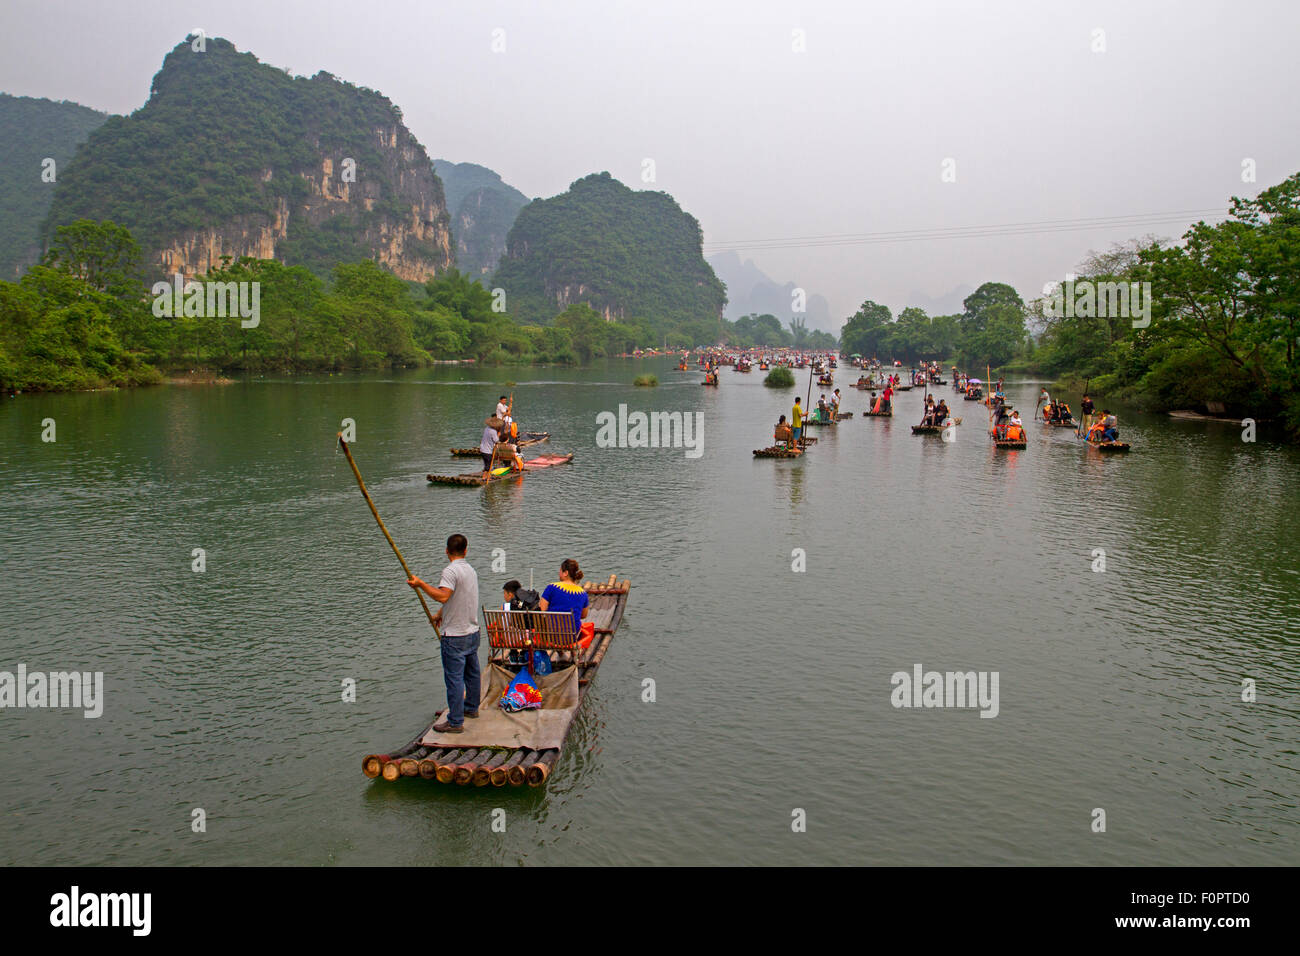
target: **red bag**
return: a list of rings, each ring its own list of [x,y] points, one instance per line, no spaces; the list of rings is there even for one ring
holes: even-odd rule
[[[580,639],[577,646],[580,650],[587,650],[594,638],[594,622],[582,622],[580,630]]]

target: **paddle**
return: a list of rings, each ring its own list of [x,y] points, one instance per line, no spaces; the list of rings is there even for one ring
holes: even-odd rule
[[[1081,419],[1076,426],[1076,437],[1082,437],[1084,433],[1085,424]],[[1086,380],[1083,395],[1087,396],[1089,393],[1090,378]],[[1089,424],[1091,417],[1091,413],[1088,414]]]
[[[371,511],[389,544],[399,561],[408,579],[414,576],[380,516],[370,496],[347,444],[339,432],[338,440],[352,470],[361,491]],[[429,608],[421,591],[416,590],[417,596],[439,640],[441,635],[433,615]]]

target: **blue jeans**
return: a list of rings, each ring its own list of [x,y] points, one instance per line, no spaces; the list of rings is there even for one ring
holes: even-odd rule
[[[1103,433],[1103,440],[1108,442],[1117,440],[1118,434],[1117,429],[1113,428],[1106,428]]]
[[[480,632],[476,631],[468,635],[460,636],[444,636],[440,643],[441,657],[449,709],[446,719],[451,726],[459,726],[463,723],[467,700],[471,710],[478,710],[481,694],[481,671],[478,653],[480,641]]]

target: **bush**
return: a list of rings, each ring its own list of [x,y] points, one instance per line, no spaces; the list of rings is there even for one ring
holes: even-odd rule
[[[634,386],[645,387],[655,387],[659,384],[656,376],[652,374],[638,376],[634,381]]]
[[[783,366],[779,366],[770,370],[763,383],[766,387],[773,388],[789,388],[794,387],[795,383],[794,376],[790,369]]]

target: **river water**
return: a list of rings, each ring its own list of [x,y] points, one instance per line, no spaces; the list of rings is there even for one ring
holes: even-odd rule
[[[1122,415],[1130,456],[1109,458],[1034,423],[1026,452],[993,451],[980,407],[941,389],[965,420],[952,443],[910,435],[922,393],[901,394],[895,420],[865,419],[851,369],[838,373],[852,419],[821,431],[803,461],[752,459],[795,394],[725,369],[717,390],[661,360],[613,361],[588,370],[447,368],[382,375],[252,379],[232,385],[12,398],[0,404],[1,669],[103,671],[104,712],[3,709],[0,859],[9,864],[1294,864],[1300,849],[1300,661],[1300,454],[1264,434],[1247,444],[1238,425]],[[356,421],[355,456],[382,516],[417,573],[436,578],[447,534],[465,532],[486,604],[509,576],[546,584],[564,557],[576,557],[590,576],[633,579],[627,615],[547,787],[515,791],[365,780],[360,757],[405,743],[444,700],[435,640],[334,443],[343,418]],[[474,470],[447,447],[476,445],[484,417],[511,378],[521,427],[553,432],[548,451],[577,453],[573,465],[489,488],[429,487],[424,474]],[[893,707],[891,674],[922,670],[997,672],[998,710]],[[629,410],[701,412],[704,450],[597,447],[597,414]],[[1030,414],[1037,386],[1011,383],[1009,399]],[[657,390],[630,386],[642,370],[659,374]],[[506,832],[493,832],[493,809],[505,809]],[[43,420],[54,419],[56,442],[41,441]],[[493,549],[504,551],[505,573],[492,571]]]

